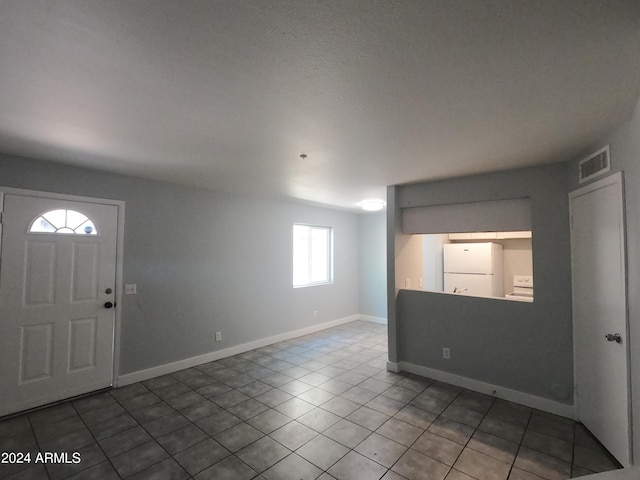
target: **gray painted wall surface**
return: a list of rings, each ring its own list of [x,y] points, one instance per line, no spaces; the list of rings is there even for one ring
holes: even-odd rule
[[[359,255],[360,277],[359,294],[360,313],[363,314],[386,319],[387,315],[386,272],[386,212],[377,212],[375,213],[364,213],[359,215],[360,235],[360,248]]]
[[[400,208],[406,207],[530,197],[532,218],[535,300],[534,304],[435,293],[401,290],[390,312],[396,334],[397,359],[432,368],[569,404],[573,402],[573,370],[569,232],[566,163],[547,166],[516,170],[428,183],[400,186],[390,189],[388,197],[396,196]],[[445,346],[451,348],[451,360],[442,360],[442,350]],[[393,217],[388,223],[396,225],[396,238],[403,238]],[[390,257],[398,252],[393,248],[389,248]]]
[[[568,180],[571,191],[580,187],[578,180],[578,161],[608,144],[610,145],[611,163],[611,173],[623,171],[626,218],[627,254],[628,305],[630,344],[632,396],[632,414],[634,437],[634,456],[638,465],[640,457],[640,295],[640,230],[640,153],[640,100],[631,119],[607,137],[595,142],[592,148],[587,150],[583,156],[570,163],[568,171]]]
[[[291,203],[249,198],[158,182],[7,156],[0,156],[0,185],[4,186],[121,200],[126,202],[123,282],[138,284],[138,296],[123,296],[120,374],[133,372],[359,313],[358,265],[359,247],[359,215],[355,214]],[[292,222],[326,225],[334,228],[335,258],[335,283],[331,285],[296,289],[292,288]],[[222,331],[223,341],[214,343],[215,331]],[[313,317],[313,310],[319,310],[318,318]]]

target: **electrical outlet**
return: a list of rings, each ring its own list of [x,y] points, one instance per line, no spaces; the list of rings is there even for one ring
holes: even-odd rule
[[[405,287],[406,289],[410,289],[411,287],[411,279],[407,278],[406,280],[405,278]]]
[[[220,331],[219,331],[215,333],[215,341],[217,342],[222,340],[222,335]]]
[[[419,284],[419,288],[423,288],[423,278],[421,278],[423,277],[419,278],[418,282]]]
[[[442,353],[443,359],[450,359],[450,348],[446,347],[443,347]]]
[[[314,318],[318,318],[318,311],[316,310],[313,311],[313,316]]]

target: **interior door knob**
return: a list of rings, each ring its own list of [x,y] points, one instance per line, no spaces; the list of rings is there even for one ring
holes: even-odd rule
[[[104,305],[105,308],[108,309],[112,308],[115,305],[111,302],[106,302]]]
[[[611,342],[614,341],[617,343],[622,343],[622,338],[620,334],[619,333],[613,334],[610,333],[605,335],[606,340]]]

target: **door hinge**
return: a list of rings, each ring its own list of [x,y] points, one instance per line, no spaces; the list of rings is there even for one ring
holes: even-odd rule
[[[3,223],[3,213],[4,212],[0,211],[0,225],[4,224]]]

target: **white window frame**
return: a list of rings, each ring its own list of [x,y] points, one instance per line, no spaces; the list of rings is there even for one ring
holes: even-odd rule
[[[301,288],[313,286],[334,284],[333,273],[333,228],[331,227],[298,223],[293,223],[292,238],[293,243],[292,254],[293,266],[292,270],[293,278],[292,280],[294,288]],[[314,230],[326,231],[327,235],[326,267],[327,275],[325,279],[314,281],[310,278],[314,261],[313,253],[312,244],[312,237],[311,232]],[[308,242],[308,274],[306,282],[296,283],[296,227],[304,227],[309,229]]]

